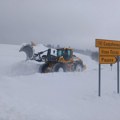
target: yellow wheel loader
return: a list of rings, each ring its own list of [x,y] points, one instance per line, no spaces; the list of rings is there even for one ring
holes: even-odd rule
[[[73,49],[69,48],[65,48],[53,49],[48,49],[44,51],[41,51],[37,53],[34,53],[34,46],[33,46],[29,44],[22,46],[20,50],[19,49],[20,53],[22,51],[26,53],[27,59],[28,60],[33,60],[44,63],[40,66],[39,71],[39,72],[43,73],[54,72],[59,72],[76,71],[82,71],[86,69],[86,66],[84,65],[82,60],[74,55],[73,54]]]

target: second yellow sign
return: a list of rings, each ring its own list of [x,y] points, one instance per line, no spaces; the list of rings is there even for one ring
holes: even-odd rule
[[[99,55],[103,55],[114,56],[120,56],[120,49],[108,48],[99,48]]]

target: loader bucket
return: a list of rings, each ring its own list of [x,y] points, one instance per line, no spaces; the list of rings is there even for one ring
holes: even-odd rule
[[[19,52],[25,52],[26,56],[26,60],[31,60],[33,56],[34,52],[33,47],[29,44],[25,45],[24,45],[20,48]]]

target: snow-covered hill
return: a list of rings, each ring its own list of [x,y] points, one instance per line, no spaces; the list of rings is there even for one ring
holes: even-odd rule
[[[120,120],[120,113],[119,115],[120,108],[120,96],[116,92],[117,81],[116,64],[114,65],[112,71],[109,65],[102,65],[102,96],[98,98],[98,63],[92,60],[87,56],[77,54],[84,62],[87,66],[87,69],[83,72],[79,72],[57,73],[52,73],[44,74],[38,73],[39,63],[31,61],[25,61],[25,53],[19,53],[20,45],[8,45],[0,44],[0,120]],[[41,49],[45,49],[42,46]]]

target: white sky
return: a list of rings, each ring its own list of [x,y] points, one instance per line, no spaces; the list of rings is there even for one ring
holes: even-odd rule
[[[120,40],[120,1],[118,0],[0,0],[0,43],[20,43],[34,41],[38,43],[48,44],[50,43],[55,45],[59,44],[62,46],[69,46],[78,48],[93,49],[95,48],[95,38],[102,38],[107,39]]]

